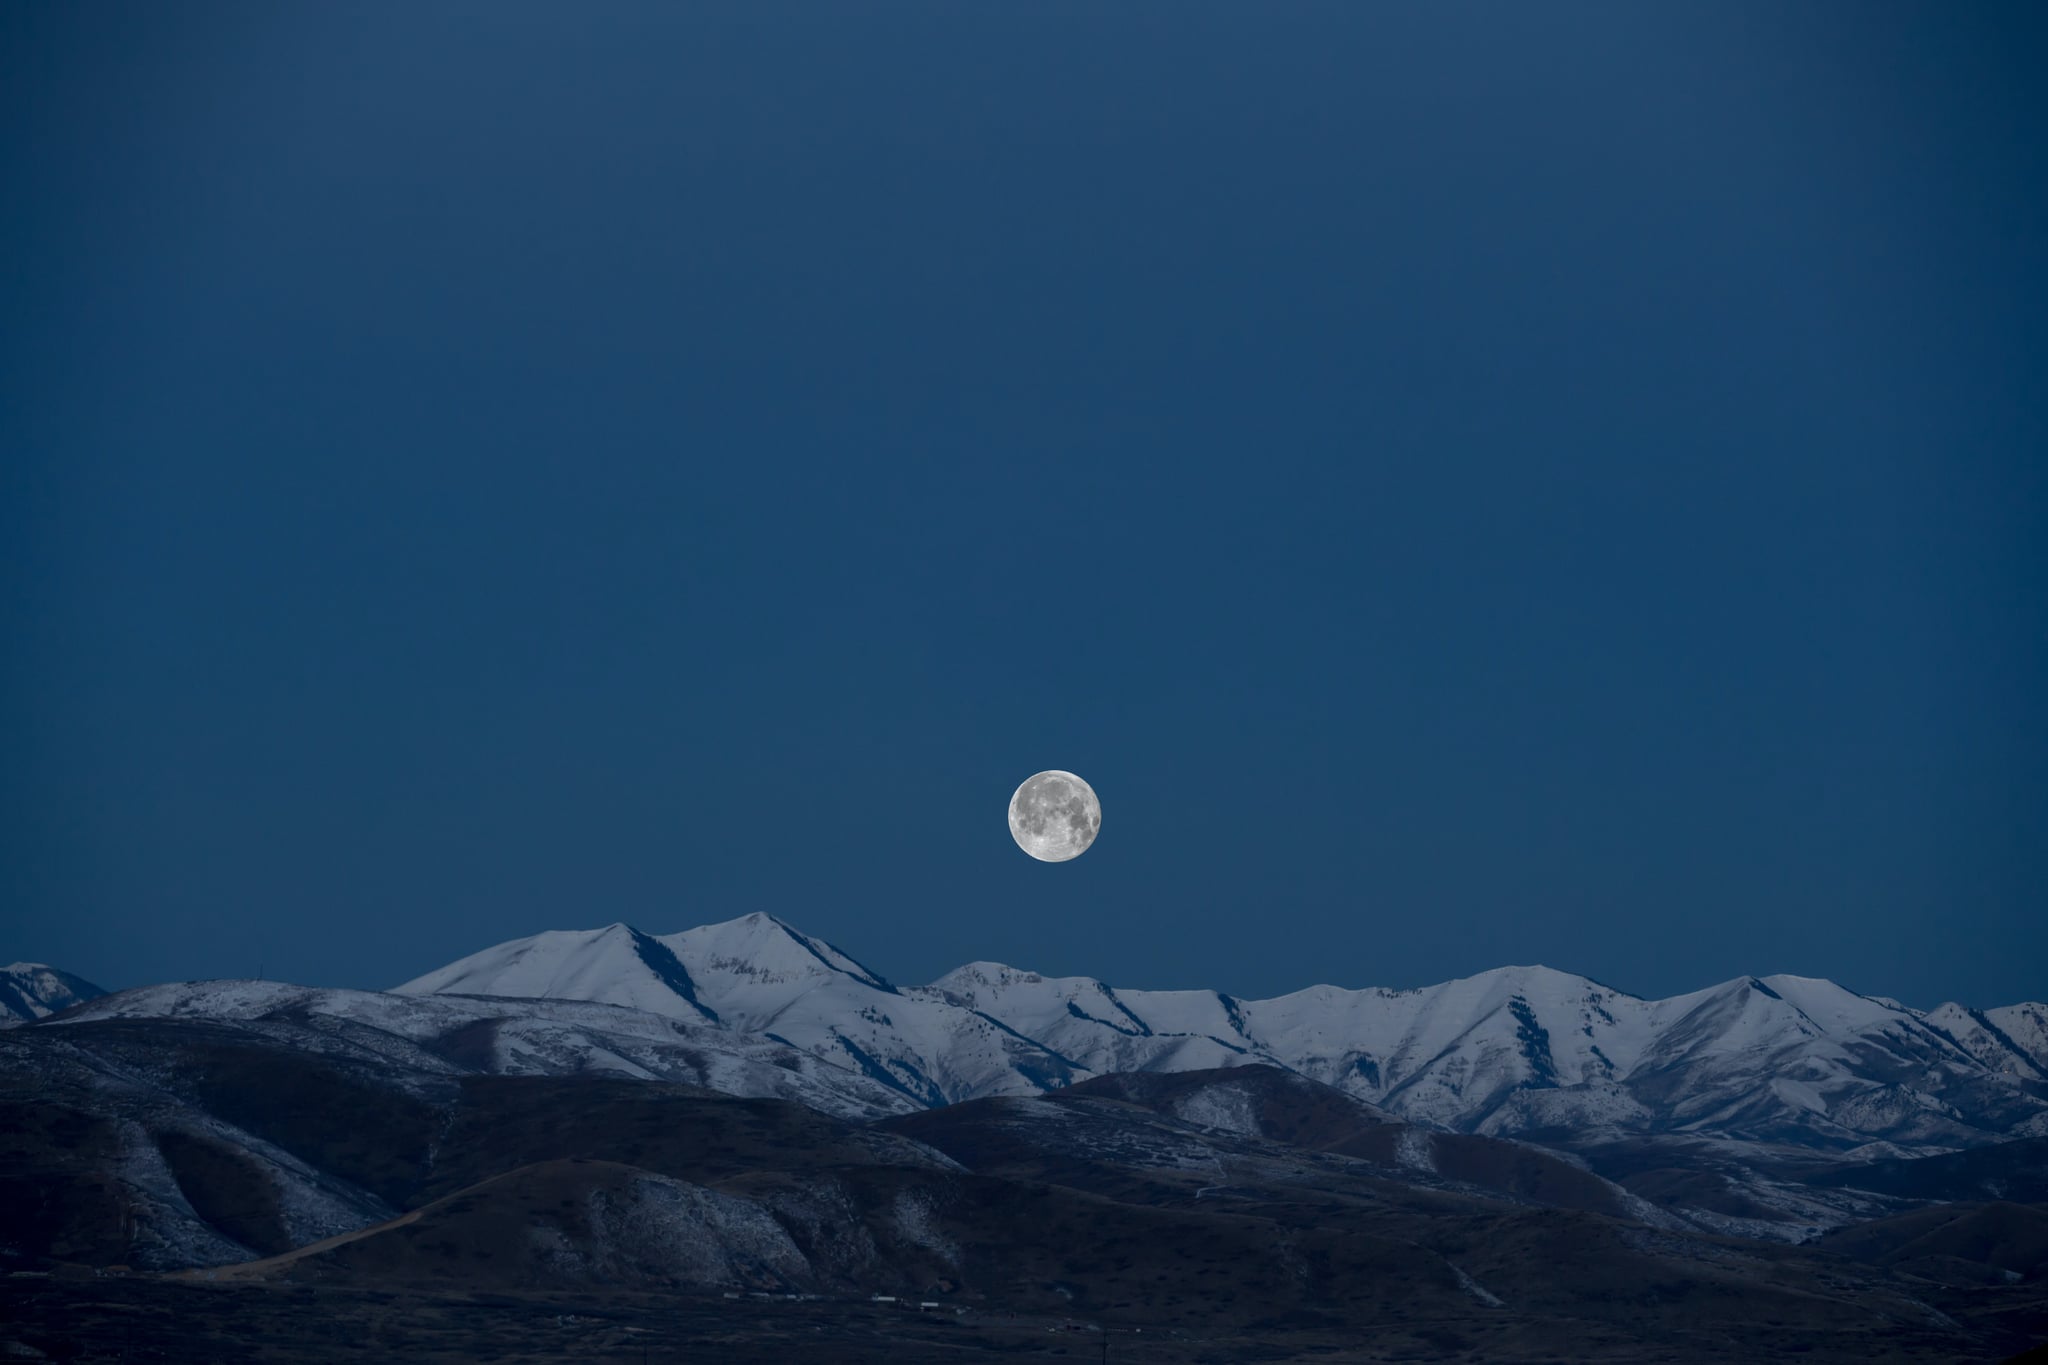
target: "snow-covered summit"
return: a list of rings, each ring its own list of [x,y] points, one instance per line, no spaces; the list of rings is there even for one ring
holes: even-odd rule
[[[842,981],[865,990],[893,996],[895,988],[842,950],[798,930],[772,915],[757,912],[735,919],[663,936],[658,941],[689,967],[702,992],[701,997],[722,1014],[730,1009],[738,1020],[772,1018],[795,999],[812,990],[832,987]],[[759,1023],[739,1023],[738,1027],[759,1027]]]
[[[16,962],[0,969],[0,1026],[43,1018],[81,1002],[106,994],[101,988],[79,977],[42,963]]]

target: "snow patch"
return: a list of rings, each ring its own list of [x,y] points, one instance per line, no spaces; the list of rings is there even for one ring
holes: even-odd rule
[[[1466,1271],[1454,1264],[1446,1262],[1450,1267],[1461,1289],[1486,1306],[1498,1308],[1503,1306],[1503,1301],[1482,1287]]]
[[[1219,1084],[1204,1087],[1178,1098],[1171,1106],[1171,1112],[1178,1118],[1201,1127],[1220,1130],[1242,1136],[1259,1137],[1262,1131],[1253,1097],[1240,1085]]]
[[[1395,1165],[1400,1168],[1434,1174],[1436,1170],[1432,1138],[1430,1132],[1410,1126],[1403,1129],[1397,1139],[1395,1149]]]

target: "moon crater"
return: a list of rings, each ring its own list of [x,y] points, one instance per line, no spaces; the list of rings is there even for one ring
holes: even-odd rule
[[[1047,862],[1066,862],[1078,856],[1092,845],[1101,827],[1101,808],[1093,788],[1077,775],[1061,770],[1046,770],[1032,776],[1017,788],[1010,802],[1008,818],[1011,832],[1019,847],[1032,858]]]

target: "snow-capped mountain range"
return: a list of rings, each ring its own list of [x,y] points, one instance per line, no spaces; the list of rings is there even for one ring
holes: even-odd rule
[[[1094,1074],[985,1013],[960,1005],[936,990],[900,990],[844,952],[763,913],[658,938],[620,923],[599,930],[546,933],[486,950],[395,988],[402,995],[451,994],[590,999],[753,1034],[789,1044],[874,1080],[920,1108],[993,1094],[1034,1094]]]
[[[759,1035],[865,1077],[917,1106],[1036,1093],[1111,1072],[1195,1070],[1263,1061],[1324,1082],[1412,1121],[1455,1131],[1527,1136],[1593,1130],[1723,1137],[1843,1151],[1938,1150],[2048,1132],[2048,1007],[2033,1003],[1979,1011],[1952,1004],[1924,1012],[1810,977],[1743,978],[1665,1000],[1645,1000],[1548,967],[1509,967],[1419,990],[1312,988],[1268,1000],[1242,1000],[1214,991],[1124,991],[1088,977],[1051,978],[995,963],[970,963],[923,987],[896,987],[836,947],[762,913],[660,937],[625,926],[543,934],[490,948],[396,988],[396,993],[590,1000],[655,1013],[692,1026]]]
[[[0,969],[0,1027],[43,1018],[81,1002],[107,994],[101,988],[83,979],[41,963],[16,962]]]

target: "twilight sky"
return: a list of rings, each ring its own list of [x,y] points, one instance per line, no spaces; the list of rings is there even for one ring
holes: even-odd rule
[[[0,959],[46,960],[110,986],[226,974],[381,987],[507,937],[624,919],[656,932],[768,909],[911,982],[976,957],[1141,986],[1417,985],[1508,963],[1546,962],[1649,996],[1785,970],[1928,1006],[2048,995],[2048,401],[2048,101],[2039,6],[1931,3],[1322,4],[220,3],[9,6],[0,18],[0,689]],[[1102,838],[1073,864],[1034,863],[1006,833],[1011,788],[1046,767],[1078,771],[1102,795]]]

